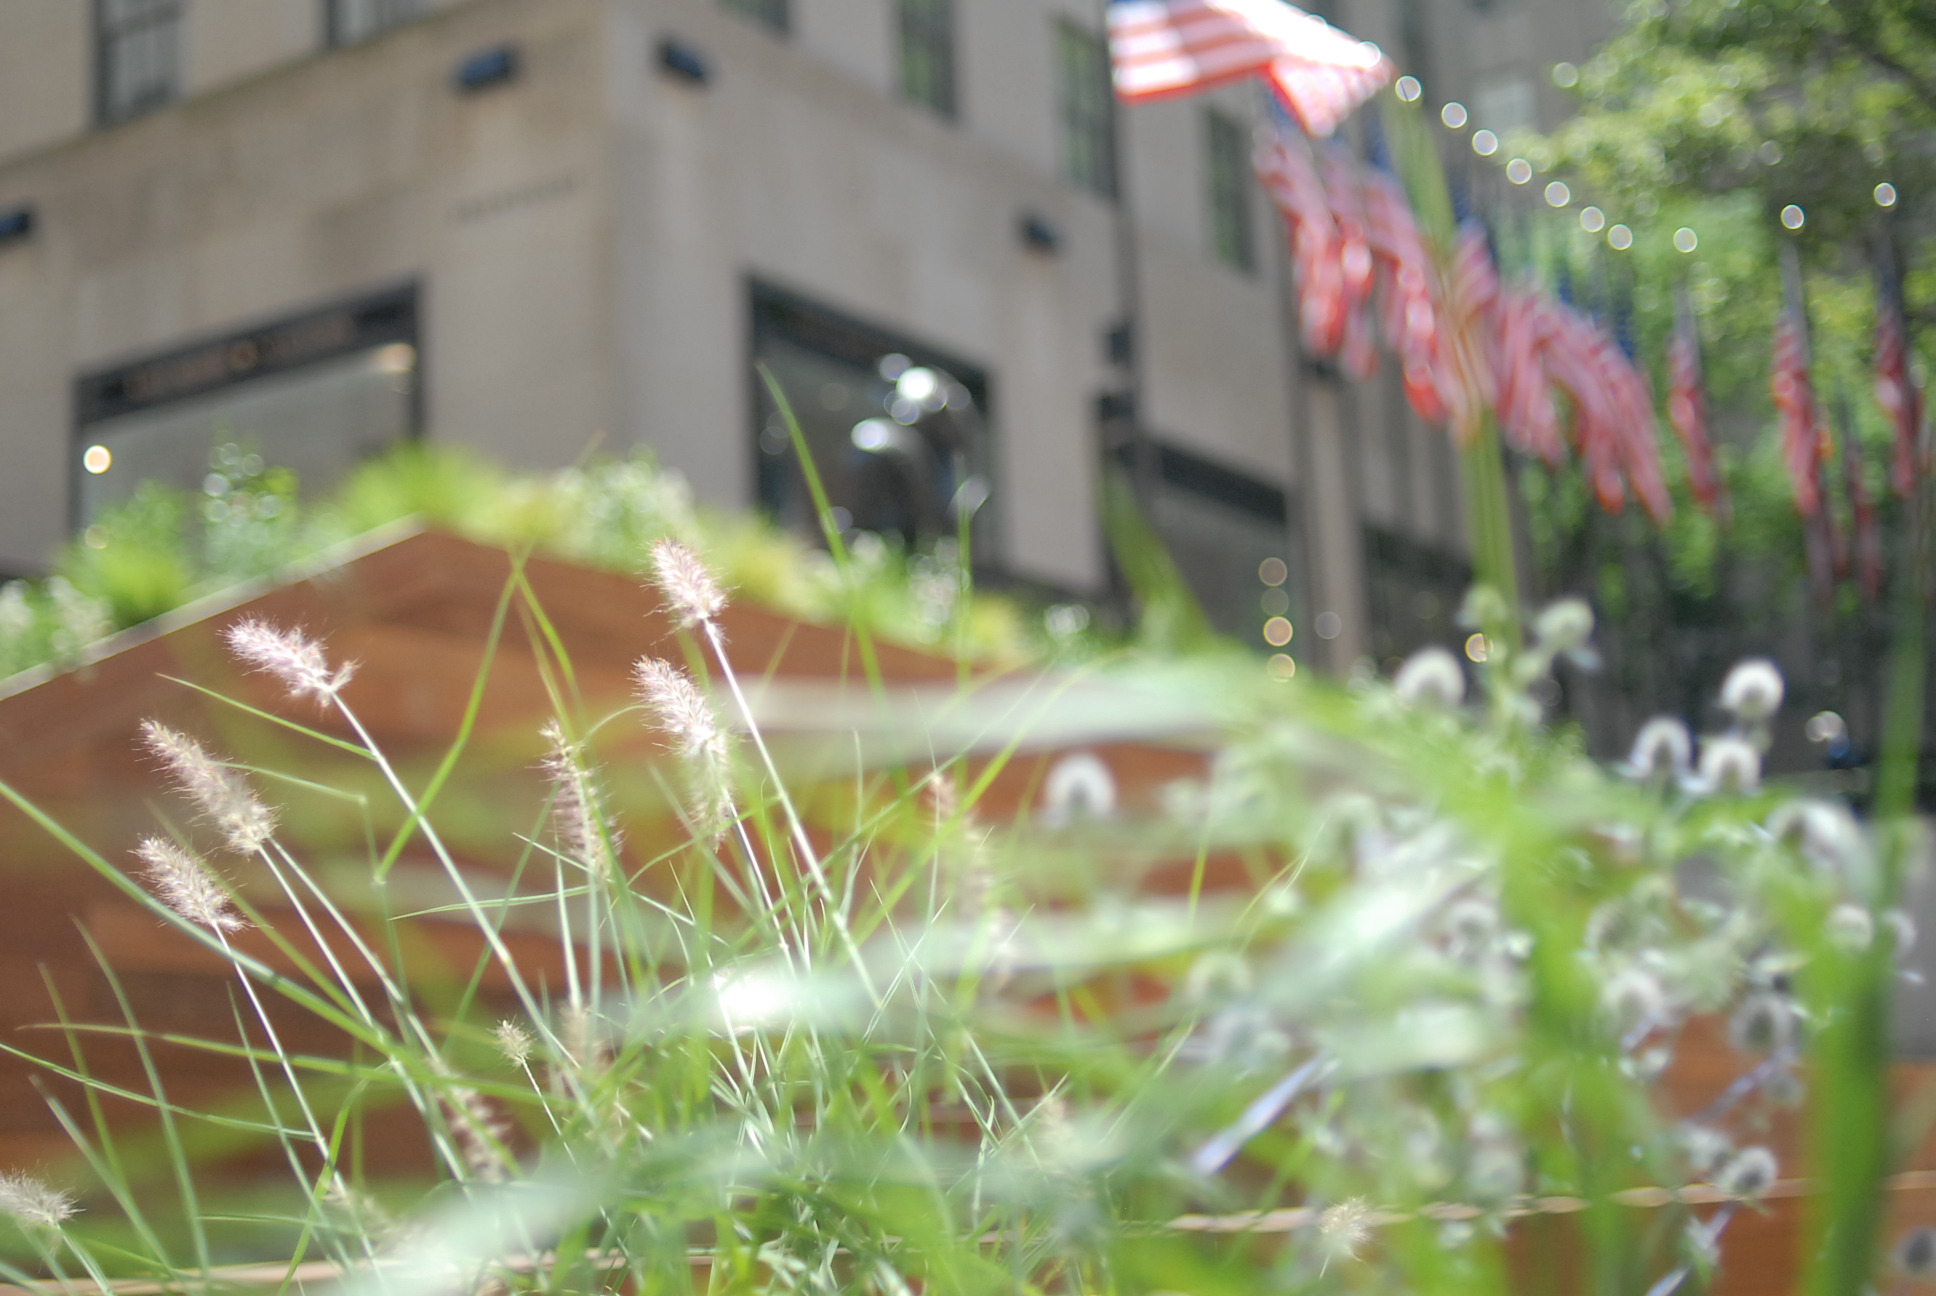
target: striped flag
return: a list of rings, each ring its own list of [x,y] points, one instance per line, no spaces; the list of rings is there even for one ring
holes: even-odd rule
[[[1725,485],[1717,471],[1708,434],[1707,404],[1697,322],[1684,284],[1677,292],[1676,325],[1668,356],[1669,372],[1668,420],[1679,441],[1685,457],[1691,491],[1703,509],[1725,523],[1731,511]]]
[[[1265,77],[1308,135],[1326,137],[1350,112],[1389,82],[1395,71],[1375,45],[1357,40],[1281,0],[1113,0],[1107,13],[1115,87],[1122,100],[1134,102],[1191,94],[1216,85],[1253,76]]]
[[[1435,296],[1436,269],[1404,194],[1394,175],[1376,168],[1364,180],[1361,191],[1364,200],[1368,243],[1385,284],[1382,305],[1382,323],[1388,344],[1399,357],[1405,394],[1413,409],[1426,424],[1444,425],[1450,413],[1442,396],[1440,311]]]
[[[1375,283],[1375,265],[1369,242],[1367,222],[1357,168],[1349,152],[1334,144],[1325,150],[1325,182],[1339,237],[1338,251],[1345,313],[1342,346],[1342,363],[1347,375],[1362,382],[1377,371],[1378,356],[1371,315]]]
[[[1894,434],[1891,486],[1898,496],[1906,498],[1913,492],[1919,472],[1917,445],[1923,410],[1923,395],[1909,373],[1900,302],[1889,285],[1879,283],[1873,365],[1875,398],[1887,417]]]
[[[1822,461],[1820,420],[1812,390],[1805,335],[1795,307],[1791,304],[1781,312],[1775,327],[1770,390],[1778,413],[1783,462],[1794,494],[1797,509],[1804,518],[1813,518],[1821,508],[1820,467]]]
[[[1847,397],[1838,385],[1839,448],[1843,466],[1844,487],[1848,498],[1855,531],[1854,568],[1863,593],[1872,600],[1880,595],[1884,580],[1883,545],[1877,513],[1864,476],[1861,447]]]
[[[1566,395],[1572,408],[1571,439],[1584,462],[1587,477],[1604,512],[1620,513],[1625,507],[1626,492],[1619,461],[1617,414],[1601,370],[1597,330],[1582,314],[1570,307],[1542,299],[1537,308],[1544,337],[1543,358],[1552,382]]]
[[[1329,194],[1316,169],[1307,141],[1284,124],[1267,123],[1258,130],[1254,167],[1260,182],[1284,217],[1289,232],[1298,287],[1300,331],[1305,349],[1317,357],[1334,357],[1346,341],[1347,301],[1341,237]]]
[[[1500,288],[1485,229],[1471,220],[1459,229],[1443,289],[1439,374],[1453,440],[1463,448],[1477,437],[1483,413],[1496,403],[1496,386],[1487,354],[1495,328],[1494,315]]]
[[[1492,359],[1498,390],[1497,412],[1501,430],[1508,444],[1555,467],[1566,458],[1559,428],[1558,415],[1544,362],[1544,335],[1541,329],[1538,295],[1530,289],[1502,291],[1499,301]]]

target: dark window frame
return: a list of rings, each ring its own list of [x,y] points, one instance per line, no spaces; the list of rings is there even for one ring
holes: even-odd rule
[[[1254,272],[1257,262],[1248,130],[1239,118],[1212,107],[1204,112],[1205,186],[1210,228],[1210,251],[1220,263],[1246,274]]]
[[[791,16],[789,0],[720,0],[725,8],[761,24],[778,34],[785,35],[791,32]]]
[[[755,277],[746,281],[748,307],[746,354],[756,361],[769,337],[847,364],[871,367],[881,355],[897,351],[917,365],[942,369],[968,388],[981,418],[984,462],[980,468],[990,487],[990,497],[975,514],[972,562],[977,575],[1002,576],[999,556],[1003,475],[993,389],[995,381],[988,368],[901,332],[851,315],[809,297]],[[782,469],[758,444],[773,402],[758,371],[751,376],[747,449],[754,506],[769,517],[782,517],[787,502],[783,483],[774,475]]]
[[[944,118],[955,119],[959,111],[954,0],[895,0],[899,62],[900,90],[902,97],[926,107]]]
[[[332,49],[352,46],[423,17],[426,13],[422,0],[373,0],[383,12],[369,28],[361,32],[349,32],[346,0],[324,0],[324,31],[326,45]]]
[[[95,78],[94,115],[97,126],[110,126],[146,115],[178,100],[182,95],[180,34],[185,20],[186,0],[95,0],[92,9],[92,47]],[[121,58],[130,52],[134,43],[154,35],[166,52],[166,73],[154,79],[154,91],[118,103],[115,97]],[[122,11],[133,4],[142,7],[133,15]]]
[[[1063,176],[1071,182],[1112,202],[1119,197],[1120,171],[1117,153],[1115,103],[1106,38],[1067,19],[1056,19],[1054,29],[1058,134]]]
[[[95,426],[118,416],[173,404],[389,343],[406,342],[416,349],[415,380],[411,394],[409,437],[421,438],[426,422],[425,348],[422,283],[412,279],[129,357],[113,365],[81,373],[74,380],[69,446],[68,520],[71,530],[81,518],[81,458]]]

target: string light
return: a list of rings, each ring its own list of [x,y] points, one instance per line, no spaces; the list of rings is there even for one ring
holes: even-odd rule
[[[1624,224],[1616,224],[1608,231],[1607,240],[1610,246],[1617,250],[1625,251],[1631,247],[1635,239],[1630,228]]]
[[[1892,207],[1896,203],[1898,196],[1896,188],[1890,183],[1885,181],[1875,186],[1873,193],[1876,204],[1885,208]]]
[[[1555,181],[1548,184],[1545,190],[1545,199],[1549,205],[1555,208],[1565,208],[1571,200],[1570,188],[1563,182]]]
[[[1780,214],[1781,225],[1792,231],[1801,229],[1805,223],[1806,219],[1805,213],[1799,205],[1789,204],[1783,208]]]
[[[1673,237],[1674,246],[1682,253],[1692,253],[1698,246],[1699,241],[1696,232],[1688,227],[1682,227],[1676,231]]]
[[[1470,118],[1466,109],[1462,104],[1455,101],[1444,105],[1441,111],[1441,119],[1445,126],[1451,129],[1462,129]]]
[[[1395,92],[1403,102],[1414,102],[1422,96],[1422,87],[1419,81],[1413,77],[1408,75],[1399,78],[1395,86]]]
[[[1472,140],[1472,146],[1475,152],[1482,156],[1491,156],[1496,153],[1499,147],[1499,141],[1497,135],[1490,130],[1482,129],[1474,133]]]
[[[1589,233],[1598,233],[1605,228],[1606,224],[1604,213],[1596,206],[1588,206],[1581,211],[1579,221],[1582,229]]]
[[[1533,169],[1530,163],[1524,158],[1514,158],[1507,164],[1506,173],[1509,180],[1516,185],[1524,185],[1532,179]]]

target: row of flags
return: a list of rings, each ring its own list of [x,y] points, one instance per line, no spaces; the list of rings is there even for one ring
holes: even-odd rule
[[[1631,496],[1658,522],[1673,509],[1660,458],[1654,394],[1645,370],[1593,318],[1528,281],[1502,285],[1484,226],[1468,221],[1442,256],[1434,253],[1396,176],[1382,165],[1363,165],[1342,145],[1324,142],[1352,111],[1392,81],[1397,71],[1380,51],[1279,0],[1112,0],[1108,14],[1116,93],[1127,102],[1178,96],[1249,77],[1265,82],[1277,109],[1258,133],[1254,170],[1287,224],[1298,291],[1298,319],[1303,348],[1363,380],[1379,367],[1379,335],[1398,361],[1407,400],[1422,419],[1469,445],[1489,408],[1509,446],[1554,465],[1576,452],[1602,508],[1617,513]],[[1880,590],[1883,548],[1845,398],[1840,402],[1842,483],[1855,533],[1853,546],[1835,527],[1825,472],[1837,449],[1811,381],[1805,305],[1791,247],[1784,308],[1776,322],[1771,387],[1779,418],[1783,460],[1809,540],[1811,570],[1819,582],[1854,571],[1867,593]],[[1725,522],[1731,506],[1713,454],[1696,316],[1683,286],[1668,356],[1667,420],[1684,458],[1689,491],[1702,509]],[[1921,475],[1924,401],[1910,374],[1899,299],[1879,293],[1873,389],[1895,432],[1890,485],[1905,497]]]

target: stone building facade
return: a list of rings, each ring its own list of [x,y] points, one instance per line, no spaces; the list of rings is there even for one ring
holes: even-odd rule
[[[951,504],[980,498],[978,558],[993,571],[1076,593],[1096,593],[1108,579],[1097,514],[1100,473],[1114,442],[1137,441],[1156,518],[1218,620],[1255,643],[1266,613],[1290,601],[1299,657],[1336,668],[1430,632],[1462,570],[1456,465],[1447,447],[1406,415],[1392,375],[1349,388],[1298,363],[1287,324],[1283,241],[1243,162],[1257,105],[1247,87],[1113,114],[1104,88],[1100,0],[11,0],[0,12],[0,573],[37,571],[57,543],[146,474],[195,484],[215,444],[242,444],[320,484],[389,441],[421,434],[539,469],[646,445],[711,501],[800,516],[800,484],[753,365],[772,367],[859,524],[931,535]],[[1610,20],[1597,0],[1337,0],[1326,16],[1389,50],[1437,103],[1456,98],[1500,132],[1555,120],[1554,60],[1583,57]],[[1289,561],[1291,601],[1258,580],[1266,557]],[[930,390],[897,382],[905,367],[941,375]]]

